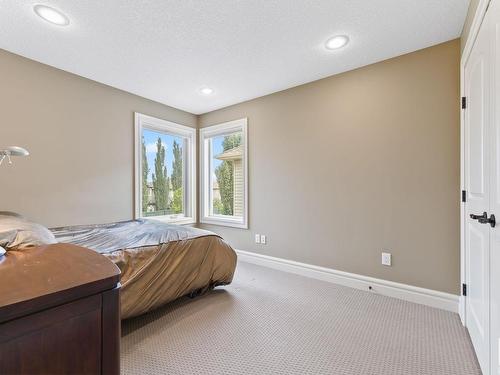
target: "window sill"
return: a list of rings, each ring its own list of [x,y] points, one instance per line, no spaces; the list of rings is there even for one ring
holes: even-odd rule
[[[170,224],[182,225],[195,224],[196,220],[192,217],[188,217],[172,218],[168,216],[143,216],[139,218],[142,219],[148,219],[155,220]]]
[[[205,217],[200,220],[201,225],[202,224],[208,224],[222,226],[238,228],[243,229],[248,229],[248,224],[245,222],[241,220],[221,217],[209,216],[211,217]]]

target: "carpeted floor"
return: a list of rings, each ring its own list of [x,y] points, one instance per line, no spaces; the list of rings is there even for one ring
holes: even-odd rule
[[[249,264],[240,262],[232,285],[218,289],[195,299],[184,298],[156,311],[123,323],[122,344],[122,374],[160,374],[339,374],[407,375],[411,374],[458,375],[481,374],[467,333],[460,323],[458,315],[432,308]]]

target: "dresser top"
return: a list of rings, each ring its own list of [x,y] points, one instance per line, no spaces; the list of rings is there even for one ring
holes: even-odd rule
[[[18,251],[8,251],[0,260],[0,323],[44,309],[114,288],[119,284],[120,271],[116,265],[105,257],[89,249],[69,244],[55,244]]]

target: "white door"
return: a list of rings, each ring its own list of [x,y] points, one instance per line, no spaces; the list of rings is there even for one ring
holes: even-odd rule
[[[465,275],[467,286],[466,311],[466,323],[484,375],[500,375],[500,4],[500,0],[492,0],[485,16],[471,53],[465,65],[464,78],[464,87],[467,100],[467,106],[464,117],[465,135],[464,179],[467,192],[466,213],[464,226],[465,242]],[[492,225],[493,214],[499,223]],[[487,215],[482,217],[483,211]]]
[[[490,340],[489,336],[490,304],[489,292],[490,280],[489,274],[490,258],[490,226],[472,218],[471,215],[481,216],[485,211],[489,216],[490,204],[490,88],[491,83],[490,72],[490,39],[486,16],[471,53],[465,66],[464,77],[464,87],[467,104],[465,115],[465,166],[464,173],[467,195],[465,213],[465,275],[467,283],[466,322],[480,364],[484,374],[489,375],[490,359]]]
[[[491,374],[500,375],[500,2],[496,0],[491,3],[487,13],[490,38],[491,52],[491,80],[492,84],[491,99],[491,129],[492,138],[490,186],[490,211],[496,216],[499,223],[496,227],[490,230],[490,308],[491,370]]]

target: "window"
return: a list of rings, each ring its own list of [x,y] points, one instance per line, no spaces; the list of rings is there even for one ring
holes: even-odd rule
[[[247,119],[241,119],[230,122],[204,128],[200,130],[200,138],[201,148],[200,157],[201,179],[201,222],[243,228],[248,228],[248,219],[247,156]]]
[[[181,224],[194,223],[195,219],[196,196],[195,188],[195,152],[196,148],[195,129],[137,113],[135,113],[135,206],[136,218],[143,218],[148,217]]]

